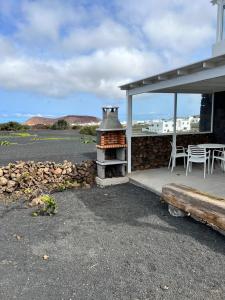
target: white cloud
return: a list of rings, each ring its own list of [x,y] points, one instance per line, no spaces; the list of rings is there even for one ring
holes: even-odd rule
[[[100,97],[119,98],[122,94],[118,88],[118,85],[135,77],[143,76],[149,73],[155,72],[162,68],[161,60],[155,53],[144,53],[134,49],[129,51],[125,48],[117,48],[109,51],[98,51],[89,56],[81,56],[63,61],[52,60],[45,61],[34,59],[28,59],[25,57],[5,59],[4,61],[0,61],[0,85],[5,88],[12,89],[21,89],[30,90],[50,96],[59,97],[63,97],[76,92],[84,92],[93,93]]]
[[[192,51],[195,50],[204,45],[213,37],[214,31],[209,25],[199,26],[184,23],[181,25],[183,21],[175,18],[173,14],[167,14],[164,18],[157,20],[153,20],[146,22],[143,29],[150,42],[156,47],[172,51],[175,53],[186,55]]]
[[[97,49],[107,49],[124,46],[129,47],[133,47],[138,40],[130,34],[126,27],[122,26],[119,24],[111,20],[105,20],[96,27],[82,28],[82,27],[74,30],[66,37],[64,38],[62,43],[64,50],[76,51],[80,52],[85,51],[89,51]]]
[[[126,3],[118,0],[116,1],[120,11],[120,18],[123,19],[125,18],[132,23],[134,27],[139,29],[147,40],[146,47],[160,51],[163,53],[167,52],[167,57],[175,56],[178,54],[183,57],[186,56],[186,60],[190,60],[194,52],[194,51],[210,47],[215,38],[215,30],[216,8],[211,5],[210,1],[200,0],[196,1],[184,0],[174,0],[154,1],[142,0],[142,5],[138,2],[127,0]]]
[[[18,21],[18,31],[17,38],[21,41],[33,43],[33,46],[40,44],[42,45],[42,43],[48,41],[48,43],[55,42],[59,42],[60,34],[61,29],[65,26],[69,26],[74,25],[78,23],[82,20],[83,16],[83,12],[80,7],[73,9],[69,2],[62,1],[58,0],[51,1],[47,0],[34,1],[24,0],[22,6],[21,11],[23,18],[21,21]],[[46,44],[47,48],[50,44]]]
[[[24,118],[41,117],[47,117],[52,118],[56,116],[52,115],[45,115],[38,113],[32,114],[34,113],[22,113],[18,112],[16,113],[10,114],[6,114],[2,113],[0,114],[0,118],[4,119],[5,117],[6,119],[13,118]]]
[[[107,5],[85,5],[85,1],[42,0],[38,1],[21,0],[22,5],[16,7],[18,16],[14,18],[15,13],[12,9],[12,4],[4,7],[4,12],[16,29],[7,38],[0,35],[0,87],[8,89],[29,91],[56,97],[64,97],[77,92],[93,93],[99,97],[112,98],[120,98],[122,94],[118,88],[120,84],[171,68],[176,65],[191,62],[196,52],[203,51],[202,49],[209,48],[214,38],[214,24],[216,13],[209,1],[201,0],[190,3],[190,0],[142,0],[138,2],[131,0],[124,1],[116,0],[111,2],[112,9],[108,10]]]
[[[3,59],[7,57],[9,57],[15,54],[15,49],[11,42],[10,41],[2,36],[0,36],[0,58]]]

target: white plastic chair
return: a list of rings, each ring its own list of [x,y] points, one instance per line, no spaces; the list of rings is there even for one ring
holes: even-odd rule
[[[176,165],[176,159],[179,158],[183,158],[184,160],[184,169],[186,166],[186,159],[187,155],[186,150],[183,146],[176,146],[176,151],[173,150],[173,144],[174,143],[170,142],[172,148],[169,162],[168,166],[168,170],[170,167],[172,162],[172,165],[171,172],[173,172],[173,170]]]
[[[206,176],[206,172],[207,162],[208,164],[208,174],[209,172],[209,163],[210,153],[206,151],[206,149],[205,148],[201,148],[197,146],[193,145],[189,145],[188,148],[188,155],[186,172],[186,176],[187,176],[189,171],[192,171],[192,163],[203,163],[204,165],[204,179]]]
[[[213,152],[212,161],[211,170],[211,174],[213,174],[214,166],[214,164],[215,160],[219,160],[221,164],[221,167],[224,173],[225,169],[225,151],[223,150],[224,151],[218,150],[214,150]]]

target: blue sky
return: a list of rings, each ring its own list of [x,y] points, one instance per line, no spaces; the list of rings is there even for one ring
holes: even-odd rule
[[[77,114],[101,116],[101,106],[107,104],[120,105],[120,119],[124,119],[126,111],[125,100],[125,94],[118,89],[118,85],[178,66],[187,64],[211,56],[211,47],[215,40],[216,7],[212,6],[209,0],[199,0],[194,2],[189,0],[142,0],[138,1],[128,0],[16,0],[0,0],[0,97],[1,103],[0,122],[11,120],[23,121],[34,115],[47,116],[56,116],[70,114]],[[150,95],[152,101],[147,101],[146,96],[135,98],[134,103],[134,114],[136,119],[161,116],[169,117],[172,111],[170,95]],[[185,108],[179,107],[179,115],[195,114],[199,108],[199,99],[195,96],[183,96]]]

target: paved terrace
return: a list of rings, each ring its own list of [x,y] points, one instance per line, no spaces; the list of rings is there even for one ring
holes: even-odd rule
[[[86,190],[69,191],[55,194],[59,207],[59,213],[53,217],[32,217],[30,209],[25,209],[22,203],[15,204],[7,209],[2,205],[0,209],[0,300],[10,299],[25,300],[42,299],[55,300],[59,299],[100,300],[109,300],[186,299],[224,299],[225,289],[225,248],[224,237],[206,226],[196,222],[189,218],[173,218],[168,214],[166,205],[161,203],[159,197],[148,191],[129,184],[102,189],[98,188]],[[46,261],[42,259],[43,254],[50,257]],[[16,239],[15,234],[21,236],[20,240]]]
[[[162,187],[167,184],[172,183],[183,184],[206,193],[212,194],[221,197],[225,197],[225,174],[217,167],[214,172],[214,173],[206,176],[206,179],[204,179],[203,174],[203,168],[197,165],[193,164],[193,168],[191,173],[186,176],[186,170],[181,166],[177,166],[172,174],[168,168],[162,168],[140,171],[132,172],[129,176],[132,182],[138,185],[146,188],[160,195],[162,191]]]

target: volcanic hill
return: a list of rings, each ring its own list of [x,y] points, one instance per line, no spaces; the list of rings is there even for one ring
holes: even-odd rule
[[[31,126],[40,125],[52,125],[59,120],[65,120],[70,124],[79,124],[96,123],[100,122],[100,119],[96,117],[92,116],[85,116],[71,115],[67,115],[69,116],[65,116],[56,118],[36,117],[33,117],[27,120],[24,124],[27,125]]]

